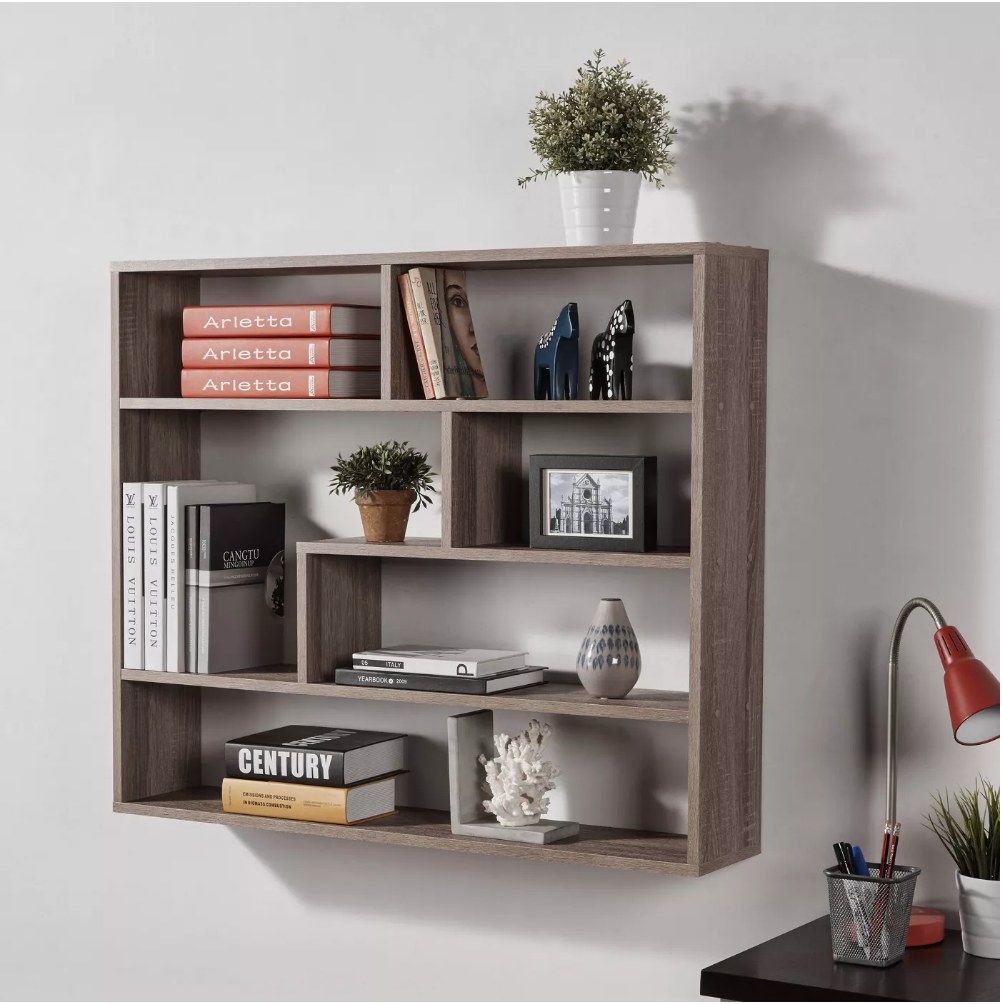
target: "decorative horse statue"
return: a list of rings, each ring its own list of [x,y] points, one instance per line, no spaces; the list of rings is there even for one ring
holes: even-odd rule
[[[589,380],[589,392],[592,400],[632,400],[632,382],[634,319],[632,301],[628,299],[622,302],[613,313],[604,332],[595,337],[592,347]]]
[[[535,349],[534,370],[534,394],[536,399],[567,400],[577,400],[579,364],[578,357],[579,337],[578,311],[576,302],[570,302],[564,306],[550,330],[541,336]]]

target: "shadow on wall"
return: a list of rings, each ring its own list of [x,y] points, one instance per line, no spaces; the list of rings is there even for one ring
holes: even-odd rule
[[[767,104],[750,95],[733,91],[727,100],[685,107],[678,119],[678,166],[672,178],[692,195],[703,239],[756,246],[812,257],[820,252],[828,223],[840,214],[865,212],[889,202],[878,186],[875,163],[860,149],[859,141],[841,130],[822,110],[786,104]]]

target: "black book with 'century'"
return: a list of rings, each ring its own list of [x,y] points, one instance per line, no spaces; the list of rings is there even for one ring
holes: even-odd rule
[[[229,777],[329,786],[345,786],[404,769],[404,735],[399,734],[318,726],[293,725],[278,728],[232,740],[225,744],[225,770]]]

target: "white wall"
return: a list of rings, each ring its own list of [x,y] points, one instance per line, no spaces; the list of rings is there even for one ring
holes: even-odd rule
[[[13,368],[2,396],[4,445],[2,737],[9,758],[0,827],[0,987],[12,999],[694,999],[701,966],[825,912],[824,867],[836,837],[876,844],[881,812],[882,671],[890,625],[899,604],[916,592],[936,599],[987,663],[998,668],[998,9],[992,5],[665,5],[164,5],[0,6],[0,312]],[[558,88],[597,44],[666,91],[684,123],[677,174],[664,193],[644,190],[636,239],[744,242],[771,248],[769,367],[763,855],[696,881],[252,833],[110,814],[108,268],[109,259],[543,245],[561,242],[554,184],[518,191],[513,178],[532,166],[525,116],[535,90]],[[919,825],[931,789],[998,774],[998,749],[965,750],[952,744],[928,625],[916,621],[905,643],[901,747],[902,861],[921,865],[920,901],[953,905],[949,864]],[[248,696],[226,714],[261,715],[263,698]],[[364,703],[357,714],[387,723],[394,712]],[[301,704],[284,698],[281,713],[299,715]],[[432,727],[422,711],[404,727]]]

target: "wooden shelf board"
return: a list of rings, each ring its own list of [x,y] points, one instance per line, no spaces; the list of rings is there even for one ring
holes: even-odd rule
[[[114,811],[122,813],[162,817],[332,838],[497,856],[525,858],[667,874],[694,874],[687,864],[688,839],[683,835],[583,825],[578,837],[548,845],[535,845],[495,839],[452,835],[448,813],[444,811],[404,808],[394,815],[366,824],[344,826],[241,815],[223,812],[218,788],[205,787],[184,790],[137,801],[114,803]]]
[[[183,273],[201,276],[317,274],[358,271],[376,271],[384,265],[411,266],[454,266],[472,269],[515,269],[545,267],[575,267],[650,264],[691,264],[696,255],[768,259],[768,252],[761,249],[703,242],[666,244],[633,244],[629,245],[408,252],[392,254],[329,255],[240,258],[123,261],[111,263],[112,272]]]
[[[119,407],[124,410],[161,411],[302,411],[368,413],[434,413],[451,412],[497,414],[563,415],[592,414],[604,415],[691,414],[692,400],[568,401],[505,400],[393,400],[371,399],[207,399],[162,397],[142,398],[120,398]]]
[[[689,697],[683,692],[636,690],[623,700],[602,700],[591,696],[576,682],[548,682],[513,692],[488,695],[454,694],[345,686],[328,683],[304,683],[298,681],[294,666],[265,670],[218,674],[180,674],[123,669],[121,678],[131,682],[329,697],[435,705],[442,707],[487,708],[500,711],[515,711],[665,723],[687,724],[689,716]]]
[[[673,569],[689,569],[691,556],[688,551],[671,548],[662,548],[649,552],[564,551],[522,546],[496,545],[481,547],[443,547],[438,538],[412,538],[401,544],[369,544],[362,538],[341,538],[299,542],[296,553],[318,555],[349,555],[384,558],[392,558],[556,564]]]

